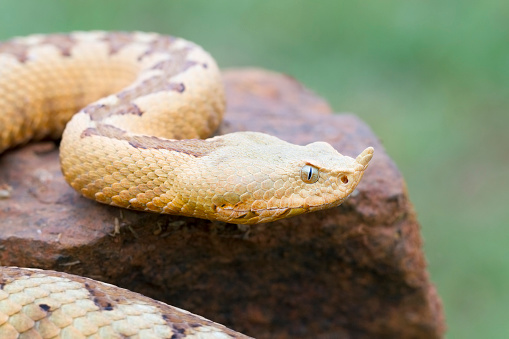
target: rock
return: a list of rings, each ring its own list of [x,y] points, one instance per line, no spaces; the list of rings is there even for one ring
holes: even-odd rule
[[[219,133],[246,130],[266,132],[299,145],[321,140],[329,142],[343,154],[354,156],[368,146],[375,146],[375,155],[357,191],[340,207],[267,224],[242,226],[196,219],[130,211],[99,204],[81,197],[66,184],[60,171],[57,147],[54,142],[41,142],[10,151],[0,156],[0,264],[51,269],[86,276],[130,289],[201,315],[256,338],[371,338],[375,337],[440,338],[445,328],[441,303],[427,273],[418,223],[401,174],[369,128],[353,114],[333,115],[327,103],[288,76],[255,69],[224,71],[229,109]]]

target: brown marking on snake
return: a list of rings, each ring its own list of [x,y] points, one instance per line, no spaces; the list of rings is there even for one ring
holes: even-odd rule
[[[103,286],[98,286],[98,284],[89,281],[84,283],[85,288],[86,288],[90,295],[91,299],[97,307],[98,306],[101,310],[110,311],[117,307],[117,303],[108,295],[100,288]],[[119,301],[119,299],[116,300]]]
[[[200,319],[198,323],[196,319],[192,314],[179,314],[177,315],[172,312],[162,312],[162,318],[166,321],[167,325],[172,329],[174,333],[171,338],[184,338],[190,333],[185,333],[189,329],[194,329],[198,328],[202,326],[206,326],[217,327],[217,324],[207,319]],[[233,331],[225,327],[222,330],[224,333],[233,338],[244,338],[244,336],[239,336]],[[162,305],[167,306],[167,305],[161,303]]]
[[[213,322],[208,320],[202,320],[202,324],[195,322],[183,321],[181,317],[170,314],[163,314],[162,317],[166,322],[168,326],[172,329],[173,333],[172,338],[178,339],[187,337],[186,331],[191,328],[195,329],[205,325],[203,323],[204,321],[208,325],[213,325]]]
[[[49,44],[55,47],[60,51],[62,55],[67,57],[71,56],[71,52],[73,47],[78,43],[70,34],[55,34],[53,35],[49,35],[44,38],[41,42],[41,44]]]
[[[219,141],[207,141],[199,139],[175,140],[162,139],[154,136],[133,136],[128,141],[130,145],[136,148],[145,149],[151,148],[152,149],[164,149],[181,153],[184,153],[194,157],[202,157],[207,155],[223,145],[223,142]]]
[[[29,51],[31,47],[25,44],[20,43],[15,41],[6,41],[8,42],[4,42],[0,43],[0,54],[9,54],[16,58],[20,63],[25,63],[28,59],[28,51]]]
[[[165,70],[173,66],[174,66],[174,60],[164,60],[160,61],[150,68],[152,69]]]
[[[138,57],[140,61],[145,57],[150,55],[156,52],[162,52],[167,53],[170,48],[171,48],[173,44],[173,43],[178,39],[172,36],[161,36],[163,37],[159,37],[155,40],[149,43],[148,46],[147,50]]]
[[[150,68],[151,69],[156,69],[164,71],[167,76],[170,77],[183,72],[196,65],[198,65],[198,62],[190,60],[188,60],[180,64],[177,64],[175,60],[171,59],[167,60],[164,60],[160,61]]]
[[[47,44],[53,46],[59,50],[62,56],[71,56],[71,52],[73,47],[78,43],[70,34],[52,34],[44,37],[37,45],[41,46]],[[9,41],[0,43],[0,54],[4,53],[7,54],[13,55],[19,62],[24,63],[28,60],[28,53],[30,49],[34,47],[30,45],[13,40]]]
[[[143,115],[143,111],[134,103],[128,103],[130,104],[123,105],[119,107],[109,115],[124,115],[129,114],[133,115],[142,116]]]
[[[87,114],[90,115],[94,113],[96,111],[107,108],[108,107],[104,104],[93,104],[86,107],[82,110],[82,112]]]
[[[185,71],[200,63],[189,59],[189,54],[196,46],[192,45],[177,49],[173,49],[170,43],[165,43],[165,39],[158,39],[150,44],[148,49],[138,58],[140,60],[144,57],[157,52],[168,54],[170,58],[156,62],[150,69],[155,69],[162,70],[166,78],[170,78]]]
[[[185,91],[185,87],[184,83],[169,83],[166,88],[171,91],[175,91],[181,93],[182,93]]]
[[[101,134],[96,130],[98,129],[92,128],[87,128],[81,133],[80,138],[90,137],[91,136],[101,136]]]
[[[162,149],[187,154],[194,157],[203,157],[225,145],[223,141],[210,139],[208,140],[194,139],[174,140],[159,138],[154,136],[138,135],[131,135],[126,131],[114,126],[105,124],[98,124],[96,128],[86,128],[81,134],[81,138],[96,136],[101,136],[113,139],[126,141],[132,146],[139,149]]]
[[[33,273],[29,271],[20,271],[20,270],[7,267],[0,267],[0,289],[3,289],[5,286],[22,277],[28,277],[32,276]]]
[[[88,114],[91,120],[95,121],[99,121],[111,116],[116,115],[131,115],[142,116],[143,112],[135,103],[129,102],[129,103],[112,106],[105,105],[101,104],[96,104],[88,106],[82,110],[82,112]]]
[[[176,39],[172,37],[161,37],[149,43],[146,51],[143,55],[159,52],[170,53],[171,59],[159,61],[149,69],[154,69],[161,70],[162,74],[156,75],[144,80],[135,86],[120,92],[116,95],[120,102],[110,106],[95,104],[89,106],[82,111],[88,114],[93,121],[99,121],[109,116],[131,114],[141,116],[143,113],[132,101],[139,97],[162,91],[174,91],[182,94],[186,88],[185,83],[179,83],[169,82],[169,79],[197,65],[204,65],[188,59],[189,51],[196,47],[183,48],[171,50],[171,46]],[[136,40],[133,34],[120,32],[106,34],[102,39],[108,43],[110,48],[110,54],[116,53],[122,48]]]
[[[101,104],[93,104],[86,107],[81,112],[88,114],[93,121],[99,121],[111,116],[118,115],[128,115],[126,114],[142,116],[144,112],[134,103],[132,101],[137,98],[145,95],[162,91],[174,91],[180,93],[185,92],[185,85],[182,83],[164,83],[161,85],[152,85],[151,88],[149,83],[151,79],[148,79],[134,88],[124,90],[116,95],[119,99],[120,103],[112,106]],[[149,90],[145,89],[148,87]]]
[[[135,37],[133,34],[125,32],[110,32],[104,36],[101,40],[105,41],[109,47],[109,55],[113,55],[117,53],[122,49],[135,41]]]
[[[109,115],[110,111],[110,107],[106,105],[102,104],[93,104],[86,107],[82,110],[82,112],[89,115],[91,120],[96,121],[100,120]]]
[[[184,83],[167,82],[165,77],[157,76],[153,77],[145,80],[136,86],[122,91],[117,94],[117,97],[123,102],[132,101],[138,97],[146,95],[163,91],[175,91],[181,93],[185,91],[185,87]]]
[[[134,34],[126,32],[110,32],[105,35],[101,40],[106,42],[109,46],[109,54],[112,55],[118,53],[122,49],[132,43],[136,41],[136,37]],[[177,38],[170,36],[160,36],[153,41],[147,43],[147,50],[138,57],[139,60],[143,59],[144,57],[152,54],[156,52],[161,52],[168,53],[173,44],[177,39]]]
[[[179,39],[177,37],[171,36],[165,35],[167,36],[160,36],[156,39],[148,44],[151,51],[166,51],[171,48],[174,43]]]

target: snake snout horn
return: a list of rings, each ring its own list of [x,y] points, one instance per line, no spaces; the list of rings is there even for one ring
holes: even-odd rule
[[[374,149],[373,147],[368,147],[361,153],[356,157],[356,162],[363,166],[364,167],[366,167],[372,158],[373,157]]]

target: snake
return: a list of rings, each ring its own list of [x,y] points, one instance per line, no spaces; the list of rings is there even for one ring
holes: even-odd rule
[[[368,147],[355,158],[343,155],[326,142],[314,142],[304,146],[292,144],[267,134],[247,131],[213,136],[222,120],[226,105],[220,70],[214,59],[199,45],[184,39],[155,33],[89,31],[19,37],[0,43],[0,153],[34,140],[60,137],[60,163],[64,178],[79,194],[98,202],[128,209],[243,224],[265,223],[338,206],[356,189],[374,153],[373,147]],[[204,318],[118,287],[83,277],[48,270],[0,266],[0,338],[242,338],[246,336]]]

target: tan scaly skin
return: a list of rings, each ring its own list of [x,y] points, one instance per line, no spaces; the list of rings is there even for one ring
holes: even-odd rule
[[[234,133],[201,140],[214,132],[221,121],[225,104],[219,70],[214,60],[201,47],[182,39],[149,33],[76,32],[71,34],[35,35],[0,43],[0,152],[14,146],[46,137],[59,137],[63,132],[60,153],[62,170],[68,183],[84,196],[106,204],[132,209],[194,217],[240,224],[251,224],[272,221],[337,206],[356,188],[373,154],[373,148],[369,147],[355,159],[340,154],[327,143],[317,142],[304,146],[294,145],[262,133],[248,132]],[[91,301],[95,294],[86,288],[84,279],[58,273],[1,268],[0,275],[0,328],[0,338],[6,323],[13,325],[22,309],[11,314],[3,312],[2,301],[13,303],[13,295],[7,287],[22,279],[31,282],[34,275],[53,277],[55,286],[65,284],[61,279],[77,282]],[[196,328],[211,326],[207,320],[205,325],[189,327],[184,337],[190,337]],[[129,292],[109,286],[104,290],[116,294]],[[49,311],[65,312],[60,304]],[[113,312],[94,302],[101,312]],[[35,301],[23,295],[31,301],[24,305],[34,308]],[[123,302],[114,302],[117,310]]]

